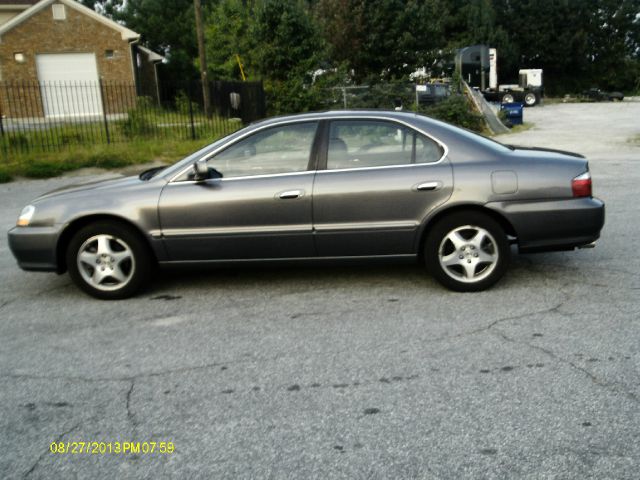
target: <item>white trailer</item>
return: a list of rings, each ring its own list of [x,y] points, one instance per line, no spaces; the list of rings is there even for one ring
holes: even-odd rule
[[[479,89],[487,100],[505,103],[521,102],[528,106],[533,106],[540,102],[543,94],[543,69],[519,69],[519,84],[498,84],[498,61],[497,50],[483,45],[476,45],[461,49],[456,56],[456,64],[461,73],[464,80],[472,87]]]

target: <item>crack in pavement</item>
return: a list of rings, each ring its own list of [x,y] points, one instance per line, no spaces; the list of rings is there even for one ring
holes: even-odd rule
[[[137,426],[137,421],[134,414],[131,409],[131,395],[134,389],[135,384],[135,380],[131,379],[129,388],[126,394],[126,404],[127,418],[132,425],[134,429],[134,431]]]
[[[42,453],[37,459],[33,465],[23,474],[23,479],[25,479],[32,475],[40,463],[49,452],[49,447],[47,450]],[[52,443],[57,443],[61,441],[65,436],[78,429],[83,422],[81,421],[76,424],[72,427],[59,435]]]
[[[508,342],[525,346],[538,351],[542,352],[555,361],[565,364],[580,372],[590,379],[592,383],[615,393],[621,394],[633,401],[640,404],[640,398],[635,394],[616,384],[606,382],[587,369],[576,364],[570,360],[557,355],[553,351],[546,348],[523,341],[512,338],[507,335],[501,330],[496,329],[492,331],[503,339]]]
[[[64,437],[80,428],[85,423],[93,421],[100,416],[100,412],[103,408],[111,403],[111,400],[107,400],[107,401],[97,404],[94,409],[95,413],[87,418],[80,419],[75,425],[64,432],[54,439],[52,443],[56,443],[61,442]],[[39,464],[50,451],[49,448],[41,454],[33,465],[22,475],[23,479],[28,478],[35,471]]]
[[[511,343],[523,345],[529,348],[542,352],[554,360],[563,363],[580,372],[590,379],[594,384],[613,392],[622,394],[629,399],[640,404],[640,398],[635,394],[616,384],[609,383],[601,379],[587,369],[576,364],[570,360],[559,356],[549,349],[509,337],[504,331],[494,328],[498,325],[507,321],[520,319],[531,316],[549,313],[556,313],[565,316],[571,317],[572,314],[560,311],[560,310],[572,297],[561,288],[558,290],[566,297],[563,301],[553,307],[546,309],[526,314],[498,319],[494,321],[485,327],[468,333],[457,335],[462,336],[486,331],[497,335],[504,340]]]
[[[125,382],[132,383],[140,379],[158,377],[179,373],[184,373],[209,369],[224,366],[260,362],[276,361],[285,355],[279,354],[271,357],[244,359],[214,362],[202,365],[190,366],[166,370],[113,377],[89,377],[68,375],[53,375],[15,374],[11,373],[5,374],[0,374],[0,378],[42,380],[60,380],[72,382],[85,382],[89,383],[98,382]],[[566,293],[562,292],[566,297],[563,301],[557,304],[552,307],[532,312],[509,316],[497,319],[482,327],[452,335],[447,335],[430,340],[424,341],[427,343],[435,343],[474,335],[488,331],[497,325],[504,322],[511,321],[552,312],[556,312],[564,314],[558,310],[568,301],[569,297]]]
[[[450,339],[461,338],[478,334],[479,333],[488,332],[497,325],[498,325],[504,322],[517,320],[529,317],[530,316],[540,315],[548,313],[558,313],[564,316],[566,313],[558,311],[560,308],[566,304],[569,299],[569,297],[566,293],[562,292],[566,298],[555,306],[541,310],[501,318],[497,319],[482,327],[472,330],[453,335],[448,335],[429,340],[424,343],[434,343]]]
[[[548,274],[551,273],[557,273],[559,274],[566,273],[562,270],[572,270],[577,271],[596,270],[599,272],[608,272],[614,274],[622,274],[634,277],[639,277],[640,273],[612,267],[593,265],[585,265],[580,267],[569,265],[554,263],[546,263],[532,263],[529,268],[534,268],[540,273]],[[549,272],[549,266],[550,267],[555,270]]]
[[[7,300],[0,304],[0,309],[1,309],[19,300],[27,300],[27,304],[32,298],[58,290],[72,287],[74,285],[71,283],[66,283],[66,284],[48,288],[26,295],[21,295],[19,294],[16,296]]]
[[[116,377],[97,377],[93,378],[80,376],[50,375],[18,374],[9,373],[7,374],[0,374],[0,379],[5,378],[21,380],[61,380],[73,382],[85,382],[89,383],[100,382],[133,382],[140,379],[157,377],[179,373],[183,373],[202,370],[224,366],[258,362],[275,361],[282,357],[282,353],[271,357],[244,359],[229,361],[220,361],[202,365],[190,366],[160,371],[143,373]]]

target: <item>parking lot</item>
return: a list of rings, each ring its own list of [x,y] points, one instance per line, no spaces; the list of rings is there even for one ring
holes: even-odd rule
[[[595,479],[636,479],[640,465],[640,226],[637,203],[640,171],[640,100],[619,103],[546,105],[525,110],[525,121],[536,124],[530,130],[498,137],[501,142],[565,149],[583,153],[589,158],[595,194],[607,203],[607,218],[602,237],[594,250],[514,256],[511,270],[495,288],[482,293],[462,294],[445,291],[418,266],[393,266],[239,269],[190,272],[162,271],[149,290],[128,301],[102,302],[89,298],[74,287],[67,276],[22,272],[16,265],[3,234],[0,238],[0,478],[246,478]],[[37,195],[62,185],[114,175],[107,172],[0,185],[0,226],[4,233],[13,225],[21,208]],[[164,442],[174,443],[174,453],[51,454],[51,442]]]

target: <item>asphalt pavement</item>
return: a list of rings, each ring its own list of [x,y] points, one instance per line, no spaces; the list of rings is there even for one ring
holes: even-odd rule
[[[607,223],[596,249],[513,257],[512,269],[496,287],[483,293],[462,294],[445,291],[418,266],[234,269],[192,272],[161,272],[147,292],[127,301],[100,302],[76,290],[66,275],[21,272],[8,249],[6,236],[0,236],[0,478],[36,478],[513,479],[637,479],[640,471],[640,243],[640,218],[637,205],[640,180],[640,101],[619,103],[546,105],[525,110],[525,121],[535,122],[534,129],[498,137],[503,142],[574,150],[589,156],[595,195],[607,202]],[[4,232],[12,226],[21,208],[38,194],[66,184],[115,175],[114,172],[0,184],[0,226]],[[79,442],[95,442],[90,453],[79,453]],[[127,453],[112,451],[126,443]],[[59,453],[75,446],[76,453]]]

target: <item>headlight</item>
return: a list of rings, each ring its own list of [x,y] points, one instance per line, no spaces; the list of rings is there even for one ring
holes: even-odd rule
[[[29,205],[24,207],[19,217],[18,216],[17,226],[21,226],[24,227],[28,226],[35,211],[35,207],[33,205]]]

